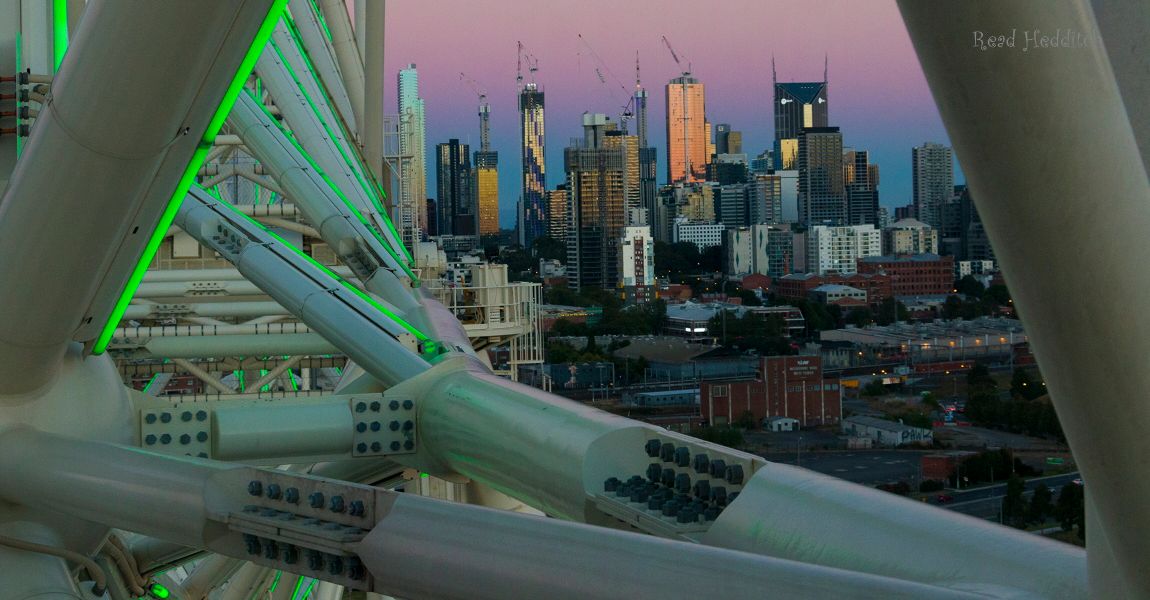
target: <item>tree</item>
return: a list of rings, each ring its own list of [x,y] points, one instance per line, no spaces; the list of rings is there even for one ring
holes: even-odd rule
[[[548,236],[542,236],[535,239],[532,244],[532,250],[536,259],[558,260],[562,263],[566,263],[566,246],[564,242],[555,239]]]
[[[721,246],[710,246],[700,252],[699,260],[700,264],[700,270],[703,272],[717,272],[722,271],[723,251]]]
[[[1072,482],[1064,485],[1061,489],[1053,511],[1053,516],[1060,524],[1064,531],[1071,531],[1075,525],[1083,527],[1085,514],[1083,487]]]
[[[1034,380],[1026,369],[1020,367],[1015,369],[1012,377],[1011,388],[1012,397],[1032,400],[1042,396],[1045,392],[1042,382]]]
[[[884,395],[887,393],[887,389],[881,379],[872,379],[863,389],[862,394],[866,396],[876,397]]]
[[[967,275],[959,279],[955,284],[955,288],[958,293],[972,299],[978,299],[982,297],[986,289],[980,282],[971,275]]]
[[[910,320],[910,314],[906,306],[892,297],[883,300],[879,307],[875,320],[880,325],[887,325],[891,324],[897,320],[904,322]]]
[[[1007,482],[1006,493],[1002,503],[1002,510],[1003,522],[1012,526],[1019,528],[1024,528],[1027,514],[1027,504],[1022,495],[1024,490],[1024,484],[1021,478],[1017,476],[1013,476]]]
[[[1028,514],[1028,520],[1033,523],[1038,524],[1045,522],[1052,510],[1052,493],[1048,486],[1040,484],[1035,490],[1031,499]]]
[[[874,316],[871,310],[865,307],[858,307],[850,310],[845,317],[845,322],[850,325],[854,325],[858,327],[865,327],[874,321]]]

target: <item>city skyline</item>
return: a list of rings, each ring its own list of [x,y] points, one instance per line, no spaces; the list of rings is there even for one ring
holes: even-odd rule
[[[661,3],[645,0],[619,5],[596,0],[578,3],[559,0],[545,11],[524,0],[507,0],[495,11],[483,3],[446,0],[429,5],[389,3],[386,72],[387,77],[410,62],[418,64],[426,106],[428,143],[440,143],[454,137],[478,147],[477,95],[459,78],[461,72],[478,82],[491,104],[491,147],[508,157],[519,156],[516,74],[516,42],[520,40],[540,64],[534,79],[547,94],[547,170],[562,175],[562,148],[580,133],[583,112],[603,112],[617,119],[634,88],[634,61],[638,50],[643,84],[649,94],[650,145],[658,149],[658,183],[663,185],[666,173],[665,107],[661,97],[663,86],[682,72],[660,39],[665,34],[679,56],[707,88],[707,118],[713,123],[727,123],[742,133],[744,151],[752,157],[771,147],[774,138],[771,65],[773,55],[779,81],[821,81],[826,59],[831,99],[830,125],[842,128],[844,146],[867,150],[882,172],[881,201],[883,207],[903,206],[911,202],[911,148],[927,142],[950,144],[894,3],[832,2],[821,0],[797,6],[779,2],[728,1],[707,8],[705,15],[686,2]],[[505,228],[514,226],[516,203],[522,190],[515,158],[500,165],[500,223]],[[565,14],[565,19],[550,21],[548,15]],[[396,111],[390,98],[384,109]],[[547,182],[553,189],[562,177]],[[956,183],[963,180],[956,164]]]

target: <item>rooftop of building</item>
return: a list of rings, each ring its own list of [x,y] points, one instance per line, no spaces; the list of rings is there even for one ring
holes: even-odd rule
[[[776,87],[781,89],[800,102],[808,104],[815,101],[820,91],[826,86],[826,82],[781,82],[776,84]]]
[[[885,326],[870,326],[863,328],[852,327],[821,332],[820,339],[830,341],[846,341],[866,345],[887,345],[896,346],[910,342],[927,343],[933,346],[948,345],[950,341],[955,341],[955,348],[964,345],[976,346],[974,339],[981,338],[992,344],[1018,342],[1026,341],[1026,335],[1019,320],[999,317],[982,317],[974,320],[956,320],[948,321],[938,320],[927,323],[912,323],[902,322]]]
[[[861,293],[865,293],[865,291],[854,287],[838,284],[823,284],[812,289],[811,291],[827,293],[850,293],[854,292]]]
[[[842,419],[844,423],[861,425],[869,427],[882,429],[887,431],[898,432],[912,431],[920,428],[910,426],[903,423],[867,416],[853,416]]]
[[[897,221],[888,226],[889,229],[908,229],[912,228],[916,229],[931,228],[931,226],[916,219],[910,218],[905,218]]]
[[[690,388],[688,389],[667,390],[659,391],[650,391],[638,392],[634,395],[637,397],[651,398],[672,397],[687,394],[699,394],[699,388]]]
[[[717,348],[709,344],[691,342],[682,338],[666,336],[651,336],[647,337],[633,337],[627,338],[631,343],[615,351],[615,357],[637,359],[644,356],[648,361],[662,363],[685,363],[702,356]]]
[[[884,264],[885,263],[929,262],[934,262],[947,259],[953,260],[953,257],[945,257],[932,253],[925,253],[921,254],[895,255],[870,256],[859,258],[859,262]]]

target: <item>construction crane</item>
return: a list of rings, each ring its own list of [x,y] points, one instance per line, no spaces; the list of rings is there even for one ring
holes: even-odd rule
[[[682,76],[686,77],[691,75],[691,66],[689,61],[686,70],[682,70],[682,62],[667,38],[665,35],[661,36],[662,41],[669,51],[672,57],[681,70]]]
[[[489,124],[490,108],[485,91],[475,80],[461,71],[459,77],[462,82],[467,84],[478,97],[478,114],[480,121],[480,150],[487,153],[490,150],[489,137]]]
[[[524,62],[527,65],[531,81],[530,83],[534,83],[534,75],[538,68],[538,59],[529,53],[522,42],[518,41],[517,75],[516,79],[518,88],[522,89],[524,80],[523,71]]]
[[[687,82],[691,74],[690,62],[685,70],[683,70],[682,62],[667,38],[664,34],[661,38],[672,57],[681,71],[682,78],[681,93],[681,105],[683,126],[682,131],[682,142],[684,165],[683,181],[688,182],[692,180],[691,164],[689,146],[689,132],[690,112],[688,108]],[[669,170],[672,165],[668,164]]]
[[[577,34],[578,38],[588,50],[597,65],[594,71],[600,82],[604,85],[610,87],[603,72],[606,71],[619,87],[630,99],[622,106],[619,119],[620,127],[625,134],[628,130],[628,124],[630,120],[634,115],[634,98],[628,89],[610,69],[586,39],[581,34]]]

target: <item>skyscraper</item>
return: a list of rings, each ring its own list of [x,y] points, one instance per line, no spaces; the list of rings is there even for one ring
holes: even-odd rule
[[[667,111],[668,183],[705,181],[707,163],[709,159],[708,148],[710,141],[707,134],[707,123],[705,117],[705,102],[704,85],[686,72],[682,76],[671,80],[665,87],[665,96]]]
[[[656,183],[657,175],[657,150],[648,145],[648,93],[642,86],[639,76],[638,56],[636,59],[636,89],[633,100],[635,108],[636,132],[638,146],[640,205],[647,210],[648,218],[653,219],[656,211],[657,195]]]
[[[821,127],[802,129],[798,139],[798,198],[799,222],[809,226],[828,224],[841,225],[847,221],[847,211],[844,182],[842,135],[837,127]]]
[[[400,192],[396,208],[396,220],[404,230],[401,235],[408,246],[421,237],[419,232],[427,229],[425,201],[427,194],[427,178],[424,100],[419,95],[417,67],[413,62],[405,69],[400,70],[397,77],[397,85],[399,120],[399,155],[410,158],[399,160]]]
[[[878,206],[879,202],[878,185],[878,166],[869,162],[869,153],[864,150],[846,150],[844,154],[844,181],[847,209],[847,225],[859,225],[870,224],[878,226]]]
[[[499,199],[497,157],[497,153],[493,151],[485,152],[476,150],[475,157],[474,175],[472,179],[474,188],[473,195],[477,203],[479,222],[479,235],[494,235],[499,233]]]
[[[478,235],[478,218],[475,202],[472,195],[471,168],[468,145],[460,143],[458,139],[436,145],[437,200],[438,235],[471,236]]]
[[[626,224],[626,181],[627,159],[624,145],[607,143],[608,133],[615,130],[615,124],[602,114],[583,114],[584,138],[580,144],[566,149],[564,155],[570,207],[567,236],[567,260],[569,284],[572,289],[579,290],[587,287],[599,289],[612,288],[618,284],[619,242]]]
[[[489,122],[490,108],[485,96],[480,96],[479,112],[481,145],[474,155],[474,170],[472,178],[473,191],[472,196],[477,204],[479,220],[479,235],[492,235],[499,234],[498,152],[490,150],[489,133]]]
[[[547,235],[547,217],[548,209],[546,195],[544,117],[544,94],[533,81],[525,85],[519,94],[522,171],[522,189],[519,210],[518,228],[520,245],[529,248],[535,239]]]
[[[547,232],[549,237],[560,242],[566,243],[567,239],[569,211],[567,183],[557,185],[556,189],[548,191],[548,199],[549,211]]]
[[[639,145],[637,136],[627,135],[622,130],[608,130],[602,141],[603,148],[619,148],[624,152],[625,166],[624,193],[626,210],[642,208],[641,197],[641,181]]]
[[[798,151],[798,140],[803,128],[823,128],[829,126],[828,113],[828,86],[825,68],[823,82],[778,82],[772,58],[772,72],[774,83],[774,94],[773,105],[775,132],[775,146],[774,150],[776,169],[787,170],[794,169]]]
[[[943,206],[954,191],[953,155],[950,147],[928,142],[912,149],[913,185],[913,202],[917,219],[937,229],[942,229],[942,216]]]

